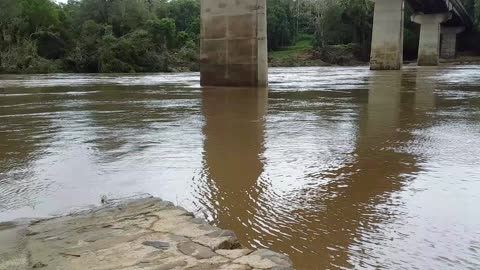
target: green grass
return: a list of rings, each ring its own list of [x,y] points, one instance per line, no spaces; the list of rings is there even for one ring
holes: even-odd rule
[[[291,46],[286,47],[279,50],[270,52],[270,56],[275,59],[283,59],[297,56],[311,50],[313,47],[312,48],[313,35],[303,34],[299,36],[295,44]]]
[[[311,58],[311,53],[313,49],[313,35],[303,34],[298,36],[296,41],[293,45],[274,51],[270,52],[269,56],[270,60],[270,65],[274,67],[283,67],[306,66],[319,65],[323,63]]]

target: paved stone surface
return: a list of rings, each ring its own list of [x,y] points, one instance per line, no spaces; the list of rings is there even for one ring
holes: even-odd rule
[[[222,230],[208,224],[203,220],[196,218],[184,209],[156,198],[147,198],[99,208],[72,215],[20,224],[0,224],[0,270],[33,269],[99,269],[103,270],[124,269],[164,270],[171,269],[213,269],[236,270],[261,269],[293,269],[291,262],[287,256],[267,250],[252,251],[247,249],[242,249],[233,231]]]

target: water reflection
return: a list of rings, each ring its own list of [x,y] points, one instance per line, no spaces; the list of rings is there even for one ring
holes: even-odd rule
[[[50,179],[43,179],[38,175],[42,172],[35,168],[39,158],[49,154],[45,149],[52,144],[51,135],[56,133],[59,129],[52,124],[54,120],[58,115],[59,107],[53,102],[48,102],[44,96],[38,94],[45,90],[39,87],[35,91],[38,95],[13,95],[6,97],[0,97],[0,212],[8,210],[14,209],[20,205],[28,205],[29,207],[35,204],[36,196],[44,191],[51,183]],[[32,177],[36,181],[29,182]],[[17,194],[17,196],[10,196],[13,194]]]
[[[0,221],[26,216],[42,216],[67,207],[98,202],[101,194],[118,197],[147,192],[204,214],[213,223],[235,231],[245,246],[256,248],[266,247],[289,254],[298,269],[392,268],[413,269],[480,268],[480,220],[475,207],[480,203],[480,162],[480,114],[480,66],[452,68],[407,68],[398,72],[372,72],[365,68],[311,68],[273,69],[268,97],[265,89],[198,89],[196,75],[189,74],[120,76],[110,75],[0,76]]]
[[[203,131],[205,138],[204,143],[203,174],[201,180],[205,186],[199,186],[204,189],[199,192],[199,200],[209,213],[209,218],[225,228],[229,228],[247,237],[250,233],[249,228],[257,209],[258,197],[262,192],[264,188],[257,182],[264,169],[263,157],[264,145],[265,116],[267,109],[267,89],[204,89],[202,93],[202,110],[205,120]]]
[[[205,90],[202,95],[202,108],[205,119],[204,134],[204,170],[198,199],[207,210],[210,219],[220,226],[231,228],[238,232],[243,243],[253,247],[271,247],[291,255],[299,269],[310,269],[349,268],[358,265],[382,266],[375,261],[374,248],[367,244],[381,242],[393,236],[380,234],[377,228],[393,220],[398,213],[392,212],[392,194],[400,190],[420,169],[417,163],[418,156],[402,151],[402,147],[414,139],[412,129],[411,123],[417,121],[416,104],[408,99],[432,95],[432,89],[421,85],[415,93],[415,82],[410,73],[376,72],[370,76],[367,103],[357,110],[358,132],[352,137],[354,141],[350,159],[337,168],[325,167],[311,178],[318,184],[310,184],[280,196],[271,187],[269,181],[276,182],[286,177],[280,172],[272,172],[269,180],[265,171],[269,166],[269,156],[264,154],[264,139],[266,96],[265,91],[245,90]],[[423,108],[427,103],[421,99],[418,103]],[[321,133],[330,130],[316,130]]]
[[[422,76],[416,76],[415,85],[415,103],[416,109],[420,111],[431,111],[435,109],[436,104],[436,100],[434,92],[436,85],[435,81],[430,78],[426,78]],[[433,66],[432,70],[436,70]]]
[[[408,102],[402,102],[402,73],[376,72],[370,76],[368,102],[364,108],[360,108],[358,116],[358,130],[352,155],[352,161],[346,163],[340,168],[323,175],[322,180],[328,179],[325,185],[318,186],[315,191],[304,189],[303,194],[308,194],[308,204],[314,206],[307,208],[315,212],[304,212],[301,220],[311,220],[312,215],[318,218],[308,224],[308,231],[316,237],[308,239],[301,248],[303,252],[296,255],[296,260],[300,262],[298,268],[312,268],[312,261],[316,261],[320,269],[329,269],[359,267],[382,267],[375,255],[375,247],[369,247],[366,243],[378,243],[386,240],[389,235],[382,235],[378,228],[391,221],[397,213],[391,211],[391,194],[401,189],[412,174],[416,173],[419,169],[416,162],[417,156],[402,152],[399,148],[413,138],[410,130],[397,131],[404,129],[403,122],[406,115],[410,115]],[[302,253],[314,251],[309,260],[301,261]],[[297,215],[303,211],[298,209]]]

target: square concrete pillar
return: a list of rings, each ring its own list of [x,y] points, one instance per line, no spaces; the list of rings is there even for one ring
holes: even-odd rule
[[[403,59],[403,46],[404,12],[404,0],[375,0],[375,4],[373,28],[372,37],[370,67],[373,70],[397,70],[401,68]]]
[[[201,51],[200,58],[201,86],[266,86],[268,82],[267,24],[266,17],[266,0],[201,0]]]
[[[440,42],[440,24],[450,19],[452,15],[449,13],[443,13],[439,14],[423,14],[413,15],[411,19],[414,22],[421,24],[420,37],[420,42],[419,47],[417,64],[420,66],[436,66],[439,64]]]
[[[441,58],[448,59],[452,59],[456,57],[456,51],[457,35],[465,30],[465,27],[441,27]]]

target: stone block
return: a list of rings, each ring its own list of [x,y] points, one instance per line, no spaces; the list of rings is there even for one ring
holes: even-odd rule
[[[252,250],[246,249],[236,249],[230,250],[218,249],[220,250],[216,250],[217,253],[233,260],[239,258],[243,256],[250,255],[248,254],[252,253]]]
[[[208,248],[199,244],[192,242],[184,242],[179,244],[178,243],[177,249],[181,252],[186,255],[194,257],[198,259],[206,259],[211,258],[218,255],[214,252]]]

